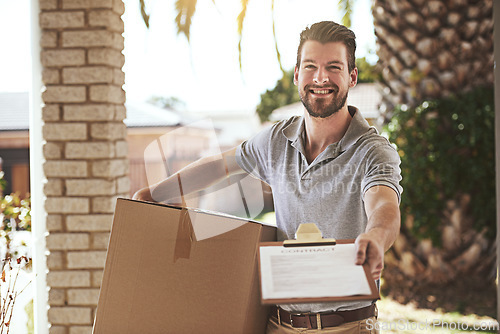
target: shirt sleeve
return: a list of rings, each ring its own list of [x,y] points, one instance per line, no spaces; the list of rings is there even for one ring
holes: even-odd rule
[[[265,182],[269,183],[268,176],[268,161],[270,146],[269,144],[272,139],[272,128],[270,128],[262,131],[252,138],[242,143],[237,147],[236,154],[236,161],[241,168],[251,175]]]
[[[400,158],[395,148],[388,143],[376,146],[368,155],[366,162],[366,169],[365,176],[362,182],[363,195],[368,189],[374,186],[381,185],[387,186],[393,189],[397,194],[399,202],[401,201],[401,196],[403,189],[400,184],[401,179]]]

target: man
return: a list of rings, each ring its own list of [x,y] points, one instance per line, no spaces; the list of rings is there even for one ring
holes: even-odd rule
[[[396,150],[366,122],[357,109],[346,104],[349,89],[356,85],[358,73],[355,64],[355,34],[347,28],[332,22],[319,22],[304,30],[301,35],[293,81],[298,86],[299,94],[305,108],[304,115],[279,122],[237,147],[222,154],[222,159],[218,157],[203,158],[156,185],[138,191],[133,197],[145,200],[162,200],[175,197],[180,176],[184,193],[196,191],[234,175],[247,172],[268,183],[273,191],[279,240],[292,239],[299,225],[308,222],[316,223],[325,238],[356,238],[356,264],[368,263],[375,281],[380,278],[384,254],[396,239],[400,226],[399,202],[401,193],[399,159]],[[303,332],[305,328],[313,330],[321,326],[322,333],[369,333],[376,316],[375,302],[358,301],[309,304],[286,304],[273,308],[268,324],[267,333],[292,333]]]

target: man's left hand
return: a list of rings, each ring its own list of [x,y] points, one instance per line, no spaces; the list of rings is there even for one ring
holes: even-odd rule
[[[369,263],[370,270],[374,280],[380,279],[383,267],[384,267],[384,246],[370,233],[363,233],[357,237],[355,243],[356,261],[356,265],[362,265],[365,263]]]

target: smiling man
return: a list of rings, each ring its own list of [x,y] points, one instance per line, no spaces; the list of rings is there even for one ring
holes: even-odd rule
[[[355,35],[351,30],[334,22],[326,21],[313,24],[301,33],[294,76],[305,113],[277,123],[219,157],[203,158],[156,185],[141,190],[133,196],[137,199],[158,201],[173,198],[177,192],[179,174],[182,174],[184,194],[196,191],[236,174],[249,173],[269,184],[272,188],[277,222],[279,240],[292,239],[300,223],[316,223],[325,238],[356,239],[356,264],[369,263],[374,280],[379,280],[383,267],[384,252],[389,249],[399,233],[400,223],[399,203],[402,190],[400,186],[400,159],[395,149],[371,127],[356,108],[346,104],[349,89],[356,85],[358,73],[355,64]],[[369,333],[376,316],[375,301],[353,301],[306,304],[288,304],[273,306],[266,333],[311,333],[321,329],[321,333]]]

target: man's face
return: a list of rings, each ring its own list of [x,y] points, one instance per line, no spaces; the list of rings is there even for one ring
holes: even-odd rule
[[[357,80],[357,68],[349,73],[347,57],[347,50],[345,46],[342,42],[330,42],[325,44],[315,41],[306,41],[303,45],[301,53],[301,61],[299,67],[295,67],[294,78],[294,83],[298,86],[299,96],[309,114],[313,117],[325,118],[334,114],[345,106],[349,88],[355,87]]]

